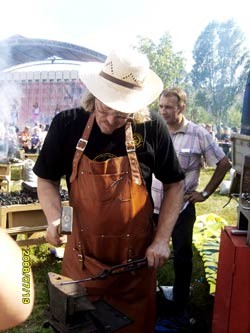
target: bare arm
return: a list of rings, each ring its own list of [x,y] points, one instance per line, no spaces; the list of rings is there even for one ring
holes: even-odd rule
[[[217,164],[214,172],[210,180],[204,190],[209,194],[209,196],[214,193],[217,188],[224,178],[226,174],[230,169],[231,168],[231,164],[228,159],[227,157],[223,157]],[[186,195],[185,196],[186,199],[193,203],[200,202],[206,200],[201,194],[201,193],[196,191]]]
[[[34,290],[32,272],[31,272],[29,256],[29,250],[24,248],[22,251],[15,242],[4,230],[0,229],[0,287],[0,331],[13,327],[22,323],[28,318],[33,308],[34,298]]]
[[[214,192],[217,188],[224,178],[226,174],[230,169],[231,168],[231,164],[228,159],[229,158],[225,157],[219,161],[213,174],[209,182],[204,190],[205,190],[210,194],[214,193]]]
[[[179,215],[183,201],[183,181],[178,182],[170,184],[164,184],[163,187],[164,190],[163,197],[159,214],[158,223],[156,232],[155,237],[151,245],[147,248],[146,254],[148,261],[149,266],[153,266],[156,268],[163,266],[169,257],[170,255],[170,249],[169,244],[171,237],[172,232],[175,224]]]
[[[47,219],[48,224],[48,228],[46,234],[46,238],[49,243],[55,246],[58,246],[66,242],[67,239],[66,236],[60,236],[58,233],[58,225],[60,224],[61,214],[62,209],[61,206],[61,201],[59,189],[59,182],[56,182],[38,177],[38,198]]]

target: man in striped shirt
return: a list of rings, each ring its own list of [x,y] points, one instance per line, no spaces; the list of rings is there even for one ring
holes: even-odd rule
[[[196,218],[195,203],[205,201],[215,191],[227,172],[232,166],[222,150],[213,139],[210,133],[204,128],[186,119],[184,115],[186,108],[186,93],[178,87],[175,87],[170,89],[166,89],[161,93],[159,103],[159,112],[165,120],[171,135],[180,164],[185,173],[184,200],[180,214],[173,231],[172,235],[172,239],[174,254],[174,266],[175,278],[173,288],[173,302],[176,317],[181,319],[186,318],[188,323],[188,307],[192,267],[192,242],[193,226]],[[203,159],[208,166],[216,166],[213,174],[203,191],[199,192],[197,190]],[[156,221],[161,203],[161,199],[163,191],[161,182],[157,181],[157,174],[152,184],[152,194],[155,206],[154,210]]]

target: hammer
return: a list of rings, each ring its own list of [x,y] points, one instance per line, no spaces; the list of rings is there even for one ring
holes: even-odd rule
[[[62,209],[61,219],[60,223],[58,227],[58,231],[59,235],[68,235],[72,233],[73,217],[73,208],[70,206],[63,206]]]

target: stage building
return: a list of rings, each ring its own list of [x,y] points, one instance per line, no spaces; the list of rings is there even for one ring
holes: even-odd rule
[[[78,78],[78,74],[79,66],[87,62],[103,62],[106,58],[104,55],[86,48],[67,43],[40,39],[31,39],[20,36],[14,36],[6,40],[0,42],[0,52],[2,56],[0,63],[0,104],[1,112],[4,116],[4,121],[15,125],[20,129],[27,125],[33,126],[36,123],[50,124],[53,117],[59,112],[66,109],[79,106],[81,96],[85,88]]]

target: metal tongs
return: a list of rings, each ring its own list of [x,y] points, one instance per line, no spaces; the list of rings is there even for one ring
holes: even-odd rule
[[[76,283],[80,283],[84,282],[97,280],[102,279],[106,279],[107,277],[117,275],[123,273],[137,270],[142,268],[147,267],[148,263],[147,262],[147,258],[140,258],[142,259],[132,260],[124,264],[121,264],[113,266],[109,269],[105,269],[99,274],[98,275],[82,279],[62,282],[61,281],[60,285],[66,285]]]

